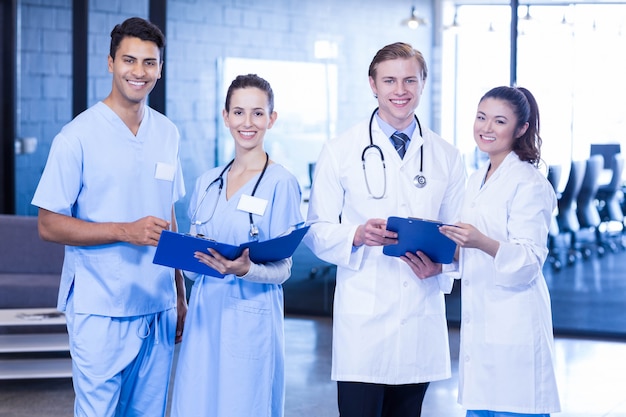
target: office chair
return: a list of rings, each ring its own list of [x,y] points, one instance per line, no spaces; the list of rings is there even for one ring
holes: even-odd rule
[[[557,201],[558,203],[557,223],[559,228],[559,235],[563,234],[569,242],[569,247],[567,253],[567,264],[571,265],[576,262],[580,255],[575,246],[575,234],[579,231],[580,227],[576,213],[576,200],[581,187],[586,167],[586,161],[582,160],[571,161],[570,170],[568,180],[563,191]]]
[[[562,255],[566,252],[569,245],[565,235],[560,233],[560,232],[557,220],[557,211],[555,211],[552,216],[548,234],[548,246],[549,252],[547,260],[554,270],[560,270],[563,265]],[[557,196],[558,196],[558,185],[559,185],[562,172],[562,167],[559,165],[550,165],[548,168],[547,179],[551,184]]]
[[[609,167],[611,170],[611,179],[610,183],[599,187],[597,194],[599,212],[606,237],[604,243],[607,248],[614,252],[620,249],[625,249],[626,245],[624,244],[623,235],[625,230],[624,217],[621,204],[624,198],[624,194],[622,190],[623,184],[622,178],[624,167],[624,156],[620,153],[615,153],[611,158]]]
[[[596,195],[600,185],[599,183],[600,175],[604,166],[604,157],[598,153],[590,156],[586,163],[586,169],[580,189],[576,199],[576,213],[580,227],[579,231],[575,234],[576,248],[580,250],[584,258],[590,257],[594,250],[598,256],[602,256],[605,251],[602,241],[602,233],[600,229],[601,220],[596,201]]]
[[[590,145],[590,155],[594,155],[599,154],[604,157],[604,169],[610,169],[611,162],[614,155],[621,152],[621,145],[618,143],[595,143]]]

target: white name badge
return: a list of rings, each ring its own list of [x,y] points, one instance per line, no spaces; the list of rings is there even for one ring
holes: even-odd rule
[[[169,181],[173,181],[175,175],[176,169],[174,165],[162,162],[157,162],[156,166],[155,175],[155,179]]]
[[[238,210],[262,216],[264,213],[267,206],[268,202],[267,200],[247,195],[241,195],[237,208]]]

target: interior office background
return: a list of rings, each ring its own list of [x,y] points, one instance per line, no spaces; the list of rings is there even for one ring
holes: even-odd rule
[[[363,1],[320,1],[174,0],[159,2],[145,0],[127,1],[18,0],[14,2],[16,10],[16,45],[15,138],[37,138],[37,149],[27,149],[26,141],[18,141],[17,146],[24,145],[15,156],[15,214],[36,215],[36,209],[30,203],[54,136],[73,116],[73,94],[87,94],[87,107],[106,97],[111,87],[111,77],[107,70],[110,32],[114,25],[131,16],[149,17],[159,8],[165,8],[166,57],[161,84],[165,84],[165,113],[178,126],[181,136],[181,157],[188,195],[176,208],[182,230],[186,227],[186,204],[195,180],[203,171],[225,161],[231,140],[223,127],[221,112],[224,100],[224,87],[234,78],[232,71],[258,73],[274,85],[279,121],[267,137],[266,145],[271,157],[296,172],[305,187],[309,162],[314,162],[322,142],[329,136],[368,116],[375,104],[368,82],[367,73],[369,62],[377,50],[385,44],[397,41],[409,42],[424,52],[433,67],[433,28],[415,31],[399,24],[410,12],[410,3],[402,1],[385,2]],[[73,92],[73,17],[78,5],[87,8],[86,91]],[[421,112],[430,122],[433,81],[421,106]],[[424,1],[419,11],[432,19],[433,5]],[[10,143],[13,150],[13,138],[3,137],[4,160]],[[441,71],[431,68],[434,80]]]
[[[588,157],[590,143],[624,143],[626,72],[626,5],[616,1],[556,1],[386,0],[251,1],[247,0],[2,0],[2,100],[1,163],[3,212],[36,216],[36,209],[30,203],[54,136],[76,113],[104,98],[111,89],[111,78],[106,67],[111,27],[131,16],[147,17],[163,26],[167,39],[164,74],[150,100],[181,129],[181,156],[188,194],[176,207],[181,231],[187,227],[187,200],[198,174],[231,158],[232,144],[221,118],[225,89],[236,73],[258,73],[274,85],[279,120],[265,141],[271,157],[296,173],[305,192],[309,179],[308,165],[315,161],[323,141],[368,116],[376,104],[367,80],[367,68],[375,52],[389,42],[406,41],[424,53],[429,66],[429,76],[418,112],[421,121],[463,150],[470,171],[482,160],[475,149],[471,128],[478,100],[490,87],[515,83],[530,88],[541,106],[545,164],[563,164],[565,181],[570,159]],[[414,30],[405,23],[412,13],[424,21]]]
[[[622,2],[590,1],[573,2],[547,1],[514,2],[515,11],[507,1],[433,0],[404,1],[334,0],[311,1],[141,0],[131,2],[102,0],[2,0],[2,150],[2,212],[35,216],[36,209],[29,205],[55,134],[77,113],[108,95],[111,83],[106,61],[111,28],[129,16],[156,17],[168,36],[159,107],[179,126],[182,139],[181,155],[188,191],[199,173],[228,159],[231,151],[228,133],[224,131],[221,116],[225,88],[237,72],[256,72],[274,84],[279,122],[268,137],[267,146],[272,157],[295,172],[305,190],[308,183],[308,164],[314,162],[323,142],[368,115],[375,104],[367,81],[367,68],[374,53],[385,44],[397,41],[409,42],[424,53],[431,71],[418,113],[421,120],[463,150],[470,170],[480,162],[470,131],[476,104],[482,93],[494,86],[515,83],[529,88],[536,94],[542,113],[545,163],[564,165],[562,180],[566,179],[569,160],[588,156],[590,143],[624,142],[624,110],[626,55],[625,6]],[[423,24],[413,30],[404,24],[414,8]],[[176,205],[181,227],[186,227],[186,199]],[[511,19],[516,18],[518,36],[511,37]]]
[[[225,85],[236,71],[257,72],[274,85],[279,119],[266,138],[270,156],[296,172],[306,193],[308,164],[315,160],[322,141],[366,117],[376,104],[367,81],[367,68],[375,52],[387,42],[407,41],[425,53],[430,72],[418,114],[422,122],[462,149],[470,170],[482,160],[474,148],[472,126],[477,102],[483,93],[495,85],[510,84],[512,80],[531,89],[540,103],[546,164],[563,164],[562,180],[567,178],[569,160],[587,158],[592,143],[624,143],[626,42],[626,2],[527,0],[511,11],[510,1],[464,0],[132,0],[0,0],[0,212],[34,216],[37,210],[30,203],[55,134],[79,111],[106,97],[112,85],[107,63],[110,29],[125,18],[137,15],[162,22],[168,39],[163,76],[149,103],[163,110],[179,127],[182,140],[181,155],[188,193],[199,173],[229,158],[229,134],[223,130],[221,116]],[[616,273],[600,277],[606,269],[588,261],[554,275],[555,322],[591,325],[591,335],[606,332],[623,337],[623,297],[614,282],[622,282],[621,264],[609,265]],[[606,381],[620,381],[620,346],[591,342],[585,345],[558,343],[559,367],[567,373],[568,406],[582,416],[592,415],[582,403],[591,400],[594,406],[623,402],[623,384]],[[327,351],[330,339],[316,340],[317,324],[309,323],[297,346],[321,345]],[[412,30],[404,24],[413,7],[429,23]],[[186,229],[187,198],[176,205],[181,231]],[[307,378],[292,374],[293,379],[303,382],[302,392],[317,394],[321,391]],[[573,378],[583,374],[584,394],[576,395]],[[579,276],[585,267],[594,270],[589,283]],[[517,17],[519,34],[510,36],[513,13]],[[566,364],[579,355],[588,359],[569,368]],[[315,368],[327,382],[327,365]],[[596,310],[578,308],[590,299]],[[455,404],[452,393],[438,403]],[[441,397],[441,390],[431,390],[430,399]],[[67,387],[67,405],[71,407],[71,387]],[[609,317],[620,329],[606,327]],[[57,391],[51,401],[59,403]],[[605,363],[595,358],[609,358]]]

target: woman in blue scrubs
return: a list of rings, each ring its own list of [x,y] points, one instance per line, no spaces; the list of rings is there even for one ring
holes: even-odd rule
[[[247,250],[238,258],[230,261],[211,249],[210,254],[197,252],[196,256],[199,261],[224,274],[224,278],[185,273],[194,283],[190,296],[189,309],[175,377],[172,410],[172,417],[265,417],[279,417],[283,415],[285,383],[284,372],[283,290],[281,284],[289,278],[291,271],[291,258],[265,264],[251,263]],[[265,132],[272,127],[278,116],[273,107],[273,92],[268,82],[255,74],[239,75],[229,87],[223,112],[223,119],[235,142],[235,158],[227,165],[211,169],[198,179],[188,207],[192,232],[220,242],[235,245],[254,240],[264,241],[278,236],[303,222],[300,209],[301,192],[296,178],[282,166],[271,161],[263,147]]]

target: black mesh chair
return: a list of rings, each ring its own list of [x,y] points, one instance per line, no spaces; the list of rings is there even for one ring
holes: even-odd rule
[[[611,172],[611,179],[610,183],[599,187],[597,195],[600,205],[600,215],[603,221],[614,221],[623,222],[624,218],[624,214],[622,210],[621,204],[624,197],[622,191],[622,178],[624,166],[624,156],[620,153],[612,155],[610,167]]]
[[[605,237],[604,244],[607,248],[614,252],[625,247],[623,236],[625,231],[624,218],[624,214],[622,210],[622,205],[624,198],[622,177],[624,168],[624,157],[620,152],[612,155],[609,167],[611,171],[611,181],[607,184],[599,187],[596,197],[598,201],[599,212],[604,230]]]
[[[596,195],[600,186],[600,176],[604,166],[604,156],[597,154],[589,157],[586,163],[586,168],[582,183],[576,201],[576,213],[580,227],[579,231],[575,234],[575,246],[581,253],[587,259],[594,251],[600,256],[604,254],[604,248],[600,229],[601,221],[596,199]]]
[[[566,254],[569,245],[565,235],[561,234],[559,228],[557,220],[557,210],[552,216],[551,222],[548,233],[548,246],[549,252],[547,260],[555,270],[561,270],[563,263],[562,255]],[[550,165],[548,168],[547,179],[551,184],[558,198],[559,194],[558,189],[562,172],[562,167],[559,165]]]
[[[586,167],[586,160],[577,160],[571,162],[569,177],[564,189],[559,196],[558,203],[557,223],[559,230],[559,235],[563,235],[569,241],[569,247],[567,255],[567,263],[572,264],[577,260],[580,254],[575,247],[575,234],[579,231],[580,227],[576,213],[576,202],[583,180]]]

